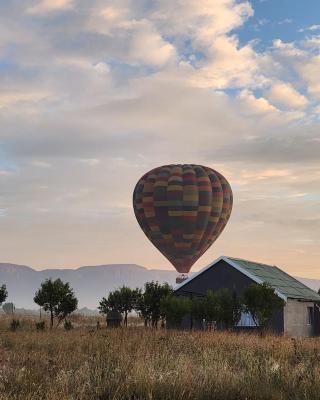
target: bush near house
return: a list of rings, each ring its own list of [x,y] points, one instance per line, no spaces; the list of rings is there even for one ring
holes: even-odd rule
[[[284,300],[277,296],[274,289],[267,283],[255,284],[255,283],[248,286],[243,295],[243,302],[245,306],[245,310],[250,313],[257,327],[262,331],[266,330],[271,319],[275,312],[282,308],[285,305]]]
[[[127,326],[128,314],[134,310],[140,317],[144,319],[145,326],[151,325],[152,327],[157,328],[160,320],[164,320],[165,316],[161,309],[161,300],[173,292],[171,286],[166,283],[161,284],[158,282],[152,281],[145,283],[144,290],[138,289],[134,289],[124,286],[109,293],[107,297],[103,297],[99,304],[98,308],[102,314],[108,314],[110,311],[122,313],[124,317],[124,325]]]

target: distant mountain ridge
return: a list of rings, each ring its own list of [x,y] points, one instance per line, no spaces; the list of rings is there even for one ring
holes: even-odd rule
[[[134,288],[143,286],[145,282],[153,280],[161,282],[167,282],[172,285],[174,285],[177,273],[173,270],[148,269],[142,266],[134,264],[110,264],[95,266],[83,266],[76,269],[46,269],[38,271],[28,266],[6,263],[0,263],[0,284],[6,284],[9,294],[7,301],[12,301],[19,308],[32,309],[36,309],[37,305],[33,301],[34,292],[40,287],[41,282],[48,278],[61,278],[64,282],[69,282],[74,290],[79,301],[79,308],[86,307],[93,310],[96,309],[101,298],[111,291],[120,286],[125,285]],[[312,289],[316,291],[320,288],[320,280],[297,277],[297,279]]]
[[[64,281],[70,283],[79,301],[79,308],[86,307],[90,309],[96,309],[101,298],[111,291],[120,286],[125,285],[133,288],[138,287],[143,287],[144,283],[148,281],[155,280],[162,282],[167,282],[173,286],[177,273],[173,271],[154,269],[148,269],[142,266],[134,264],[110,264],[95,266],[83,266],[76,269],[46,269],[39,271],[35,270],[29,266],[5,263],[0,263],[0,284],[6,284],[9,294],[7,301],[12,301],[19,308],[32,309],[36,309],[37,305],[33,301],[34,293],[40,286],[41,282],[48,278],[60,278]]]

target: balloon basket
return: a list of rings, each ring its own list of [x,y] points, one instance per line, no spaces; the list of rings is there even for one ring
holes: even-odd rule
[[[184,273],[180,274],[179,274],[176,279],[176,284],[180,284],[181,283],[187,279],[188,279],[188,274]]]

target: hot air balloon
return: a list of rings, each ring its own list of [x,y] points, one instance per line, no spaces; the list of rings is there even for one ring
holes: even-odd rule
[[[217,239],[228,222],[231,213],[233,200],[231,187],[225,178],[218,172],[208,167],[191,164],[166,165],[151,170],[141,177],[135,187],[133,195],[133,204],[135,215],[140,226],[148,238],[155,246],[172,264],[178,272],[183,276],[189,272],[192,266]]]

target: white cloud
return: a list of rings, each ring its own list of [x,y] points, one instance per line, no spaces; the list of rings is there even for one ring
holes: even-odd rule
[[[48,162],[40,160],[32,160],[31,164],[36,167],[43,168],[51,168],[52,166],[52,164]]]
[[[4,209],[0,208],[0,218],[6,217],[7,213],[7,209]]]
[[[81,162],[89,166],[95,166],[99,164],[101,160],[93,158],[88,158],[90,159],[80,159],[80,163]]]
[[[281,54],[286,56],[289,57],[298,57],[302,55],[303,55],[303,51],[295,46],[295,44],[293,43],[284,42],[279,39],[275,39],[274,41],[273,39],[273,47],[276,51],[277,50],[281,51]]]
[[[307,86],[308,92],[313,96],[318,99],[320,99],[320,82],[319,78],[320,64],[320,56],[315,56],[308,61],[300,65],[299,64],[298,70],[300,73],[302,79],[303,79]]]
[[[41,101],[42,100],[49,97],[50,93],[46,92],[36,91],[31,91],[27,92],[19,90],[3,90],[0,94],[0,109],[6,107],[13,106],[19,103],[32,102],[32,103]]]
[[[302,95],[296,90],[294,88],[290,83],[279,82],[272,85],[270,89],[266,94],[268,99],[274,104],[280,106],[290,109],[299,109],[307,107],[308,102],[307,98],[303,95]]]
[[[318,49],[320,48],[320,35],[316,35],[318,36],[314,36],[306,38],[303,43],[305,48]]]
[[[36,5],[27,9],[27,12],[31,14],[44,14],[49,12],[68,9],[72,8],[73,4],[73,0],[42,0]]]
[[[315,25],[312,25],[306,28],[303,28],[299,29],[299,32],[311,31],[315,31],[320,30],[320,25],[313,24]]]
[[[208,52],[207,60],[201,65],[197,69],[192,80],[202,87],[210,87],[220,89],[230,87],[236,87],[257,86],[261,83],[263,78],[256,74],[258,66],[255,53],[249,44],[240,48],[236,37],[219,36],[212,44]]]
[[[239,98],[244,101],[247,106],[252,112],[257,113],[270,113],[279,112],[279,110],[271,104],[264,97],[256,98],[250,91],[246,90],[242,90],[240,94]]]
[[[133,33],[129,54],[129,58],[134,62],[160,67],[166,64],[171,60],[175,58],[176,54],[174,46],[163,39],[160,34],[153,30],[150,26],[143,24],[142,26],[137,28]]]
[[[103,62],[100,62],[95,65],[94,64],[94,68],[98,73],[103,74],[108,74],[110,72],[110,68],[107,64]]]
[[[242,25],[249,17],[253,15],[253,10],[248,1],[222,0],[217,0],[213,2],[210,0],[200,0],[196,1],[190,0],[178,0],[174,2],[170,0],[163,0],[156,3],[155,8],[151,14],[151,18],[169,34],[189,36],[194,40],[196,45],[203,46],[210,45],[216,36],[228,33],[233,29]]]

